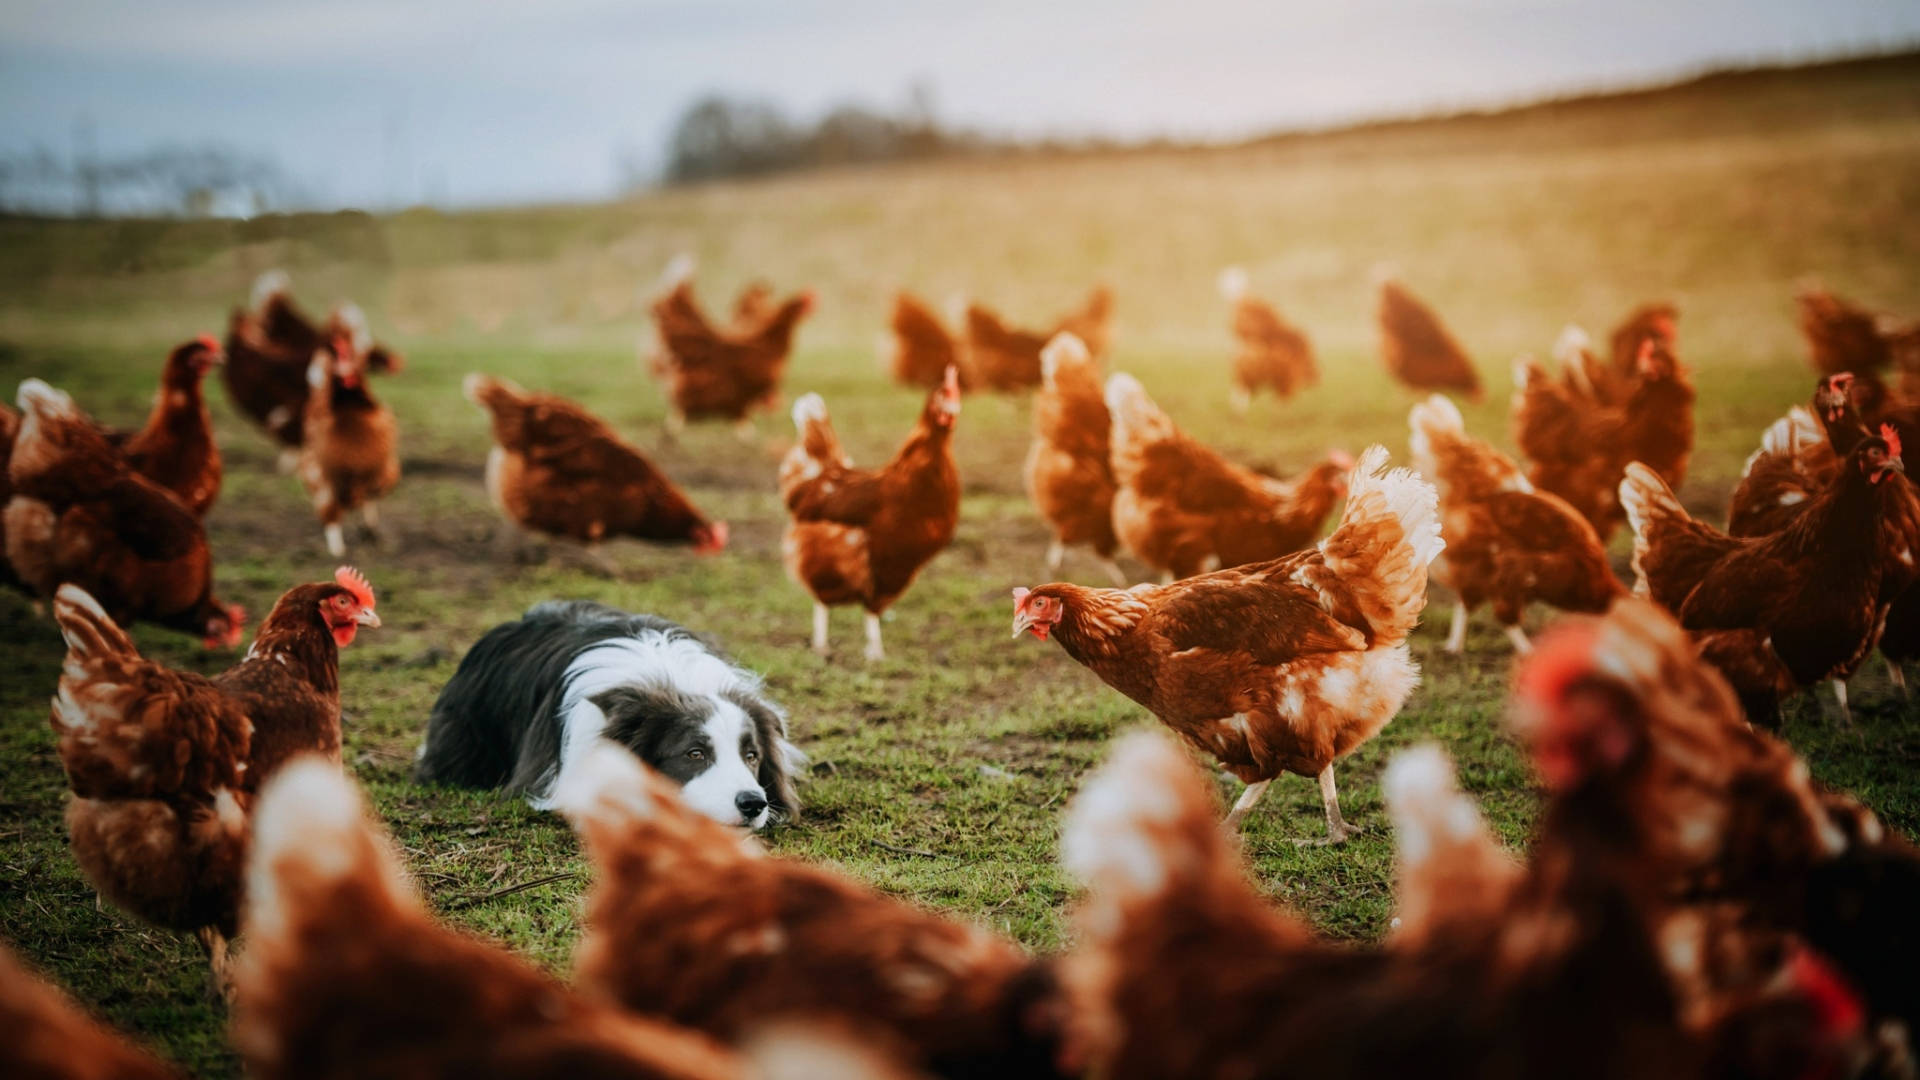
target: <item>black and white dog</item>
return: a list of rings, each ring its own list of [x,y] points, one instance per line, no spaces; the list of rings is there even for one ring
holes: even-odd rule
[[[792,777],[805,758],[787,739],[784,713],[763,695],[758,677],[734,665],[686,628],[652,615],[635,615],[589,601],[539,603],[518,620],[494,627],[474,645],[436,701],[415,772],[421,781],[524,793],[536,808],[548,809],[566,800],[587,750],[601,739],[621,744],[658,772],[678,782],[689,806],[719,821],[755,829],[799,811]]]

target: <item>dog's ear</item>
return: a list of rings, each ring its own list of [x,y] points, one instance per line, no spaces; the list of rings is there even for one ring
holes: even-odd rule
[[[794,783],[795,774],[805,765],[805,755],[787,739],[784,715],[774,705],[762,698],[744,695],[738,703],[753,721],[762,752],[756,778],[766,794],[771,809],[783,820],[792,821],[799,817],[800,805]]]

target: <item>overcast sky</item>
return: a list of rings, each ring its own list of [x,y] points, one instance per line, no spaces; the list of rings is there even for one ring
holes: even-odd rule
[[[248,0],[0,0],[0,153],[43,147],[65,156],[84,126],[103,155],[173,144],[218,143],[270,157],[321,204],[382,205],[427,200],[462,205],[605,197],[616,189],[622,152],[656,167],[675,117],[690,100],[710,90],[769,98],[803,119],[840,100],[895,107],[916,80],[931,85],[942,120],[1011,133],[1220,136],[1337,120],[1531,98],[1574,89],[1641,82],[1710,66],[1879,49],[1920,41],[1920,3],[1915,0],[1228,0],[919,3],[914,0],[538,0],[294,3]]]

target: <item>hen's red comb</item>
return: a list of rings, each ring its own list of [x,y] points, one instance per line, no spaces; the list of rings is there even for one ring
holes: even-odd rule
[[[1521,669],[1516,680],[1516,695],[1539,704],[1548,704],[1558,700],[1567,687],[1594,669],[1594,651],[1599,639],[1597,628],[1586,624],[1571,624],[1557,627],[1546,636]]]
[[[1015,601],[1016,610],[1022,609],[1031,590],[1026,587],[1016,587],[1012,590],[1012,594]]]
[[[1887,443],[1890,455],[1895,458],[1901,458],[1904,463],[1901,440],[1897,430],[1891,424],[1883,423],[1880,427],[1880,436]]]
[[[209,333],[203,333],[195,339],[198,345],[210,352],[219,352],[221,347],[219,340],[213,335]]]
[[[369,582],[356,568],[343,566],[336,570],[335,581],[349,592],[363,608],[374,609],[376,601],[373,590]]]

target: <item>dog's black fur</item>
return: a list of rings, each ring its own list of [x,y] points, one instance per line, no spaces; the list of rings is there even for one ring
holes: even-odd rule
[[[592,601],[554,601],[533,606],[520,619],[496,626],[476,642],[436,701],[415,774],[423,782],[474,788],[500,788],[537,798],[547,796],[560,770],[570,667],[583,651],[614,639],[661,635],[668,641],[687,641],[725,662],[727,657],[707,639],[661,617],[621,611]],[[702,771],[684,751],[700,737],[700,724],[712,711],[711,699],[654,680],[619,684],[590,698],[607,716],[601,735],[628,747],[649,766],[683,785]],[[783,713],[759,692],[757,677],[741,670],[739,682],[718,695],[741,709],[750,720],[747,736],[758,756],[757,778],[776,817],[791,818],[798,813]]]

